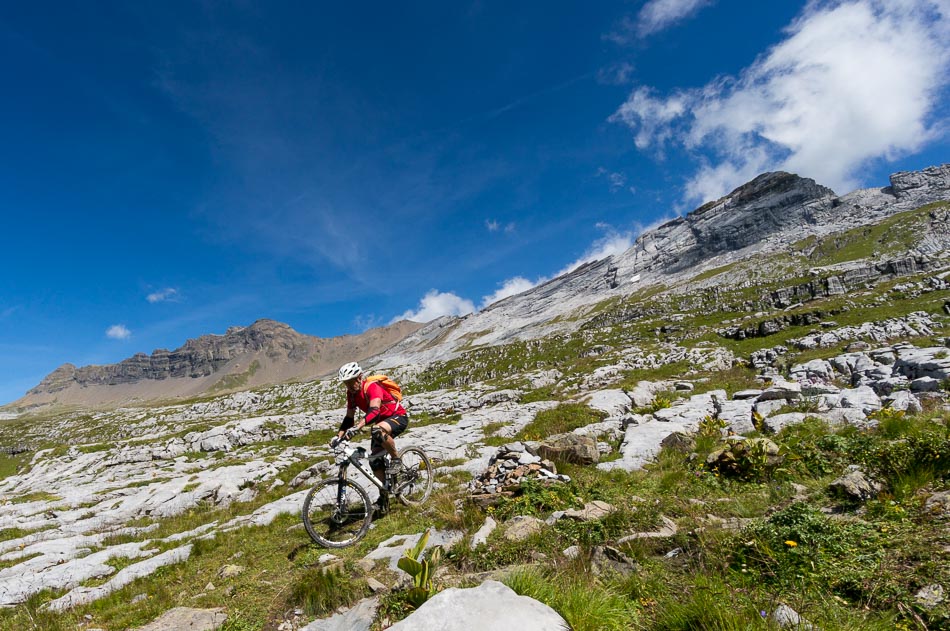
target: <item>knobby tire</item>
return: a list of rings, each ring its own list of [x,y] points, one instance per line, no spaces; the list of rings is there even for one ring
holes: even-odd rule
[[[366,534],[372,521],[373,511],[369,497],[365,490],[357,484],[349,480],[342,481],[337,478],[330,478],[317,483],[309,492],[304,501],[301,513],[302,520],[309,536],[319,545],[330,548],[342,548],[355,544]],[[335,502],[341,484],[345,485],[347,497],[346,513],[341,517],[336,510]]]

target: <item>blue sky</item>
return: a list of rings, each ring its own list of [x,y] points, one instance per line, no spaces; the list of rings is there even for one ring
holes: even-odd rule
[[[748,2],[721,0],[652,0],[648,2],[484,2],[333,3],[95,3],[6,3],[0,10],[0,67],[4,83],[0,109],[0,266],[0,404],[17,398],[60,364],[108,364],[268,316],[321,338],[357,332],[404,317],[422,320],[474,310],[592,258],[625,249],[642,230],[698,206],[767,170],[788,169],[844,192],[860,186],[886,186],[889,173],[948,161],[948,1]]]

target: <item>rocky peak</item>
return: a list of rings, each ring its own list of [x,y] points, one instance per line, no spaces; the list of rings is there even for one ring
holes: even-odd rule
[[[65,363],[27,393],[27,397],[59,393],[74,386],[83,389],[92,386],[113,386],[179,378],[205,378],[220,372],[242,374],[256,361],[256,369],[276,366],[269,374],[276,380],[318,376],[350,357],[363,359],[386,348],[423,325],[403,321],[381,329],[375,329],[354,337],[323,339],[298,333],[287,324],[268,319],[261,319],[246,327],[231,326],[224,335],[210,334],[188,340],[176,350],[156,349],[150,354],[138,353],[116,364],[78,367]]]
[[[936,193],[950,191],[950,163],[929,167],[920,171],[904,172],[895,173],[890,176],[890,192],[901,200],[908,198],[932,197]]]
[[[641,236],[624,256],[631,273],[658,270],[670,273],[689,268],[701,261],[723,252],[738,250],[761,243],[770,236],[792,227],[815,223],[835,207],[837,198],[832,189],[816,184],[813,180],[782,172],[764,173],[718,200],[705,204],[687,215],[667,223]]]

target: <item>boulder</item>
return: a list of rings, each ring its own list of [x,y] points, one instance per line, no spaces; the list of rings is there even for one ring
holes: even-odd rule
[[[563,518],[572,519],[583,522],[598,520],[606,516],[615,510],[613,506],[606,502],[597,500],[586,504],[583,509],[573,509],[564,511]]]
[[[799,424],[803,422],[807,415],[804,413],[787,413],[783,414],[779,414],[767,417],[763,421],[763,426],[769,431],[773,433],[778,433],[785,427],[790,425]]]
[[[593,464],[599,462],[600,454],[595,440],[587,436],[570,433],[551,436],[542,441],[538,448],[538,455],[545,459],[567,462],[584,465]]]
[[[222,608],[206,609],[200,609],[184,607],[177,607],[170,610],[137,631],[179,631],[183,629],[190,631],[213,631],[219,628],[226,622],[227,616]]]
[[[899,411],[904,411],[908,413],[916,413],[922,411],[922,407],[919,400],[915,396],[909,392],[904,390],[898,390],[893,392],[887,397],[883,401],[886,407],[892,410]]]
[[[620,417],[630,411],[632,403],[631,398],[623,390],[617,389],[615,390],[600,390],[592,393],[586,400],[587,405],[593,409],[604,412],[611,417]]]
[[[866,474],[857,467],[852,465],[847,473],[834,481],[828,486],[832,492],[851,499],[862,501],[870,499],[876,496],[883,489],[882,485],[868,478]]]
[[[793,381],[786,381],[782,379],[777,379],[759,395],[757,401],[761,402],[765,401],[780,400],[787,401],[800,399],[802,395],[802,388],[801,384]]]
[[[929,610],[934,608],[944,601],[944,589],[942,585],[938,584],[932,584],[920,589],[915,595],[915,602],[924,609]]]
[[[508,521],[504,534],[505,538],[511,541],[521,541],[540,531],[544,525],[543,521],[533,516],[521,515],[515,517]]]
[[[873,389],[867,386],[862,386],[857,388],[842,390],[839,400],[839,407],[860,409],[865,415],[881,409],[882,406],[881,401]]]
[[[478,546],[486,543],[489,535],[494,531],[497,526],[497,524],[491,516],[487,516],[484,523],[472,537],[470,544],[470,548],[474,550]]]
[[[562,631],[570,628],[567,622],[550,607],[526,596],[521,596],[500,582],[487,581],[476,588],[449,588],[433,596],[406,618],[390,627],[390,631],[496,631],[500,629],[517,629],[521,631]]]
[[[364,598],[351,608],[328,618],[312,622],[300,631],[369,631],[374,620],[378,606],[378,597]]]

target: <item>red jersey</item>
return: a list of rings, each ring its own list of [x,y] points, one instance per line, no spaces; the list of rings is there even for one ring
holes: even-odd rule
[[[406,415],[406,411],[390,393],[378,383],[374,381],[364,385],[356,395],[347,391],[347,408],[360,408],[366,415],[365,422],[369,424],[395,416],[401,416]],[[374,399],[381,399],[381,403],[377,413],[370,413],[369,402]]]

